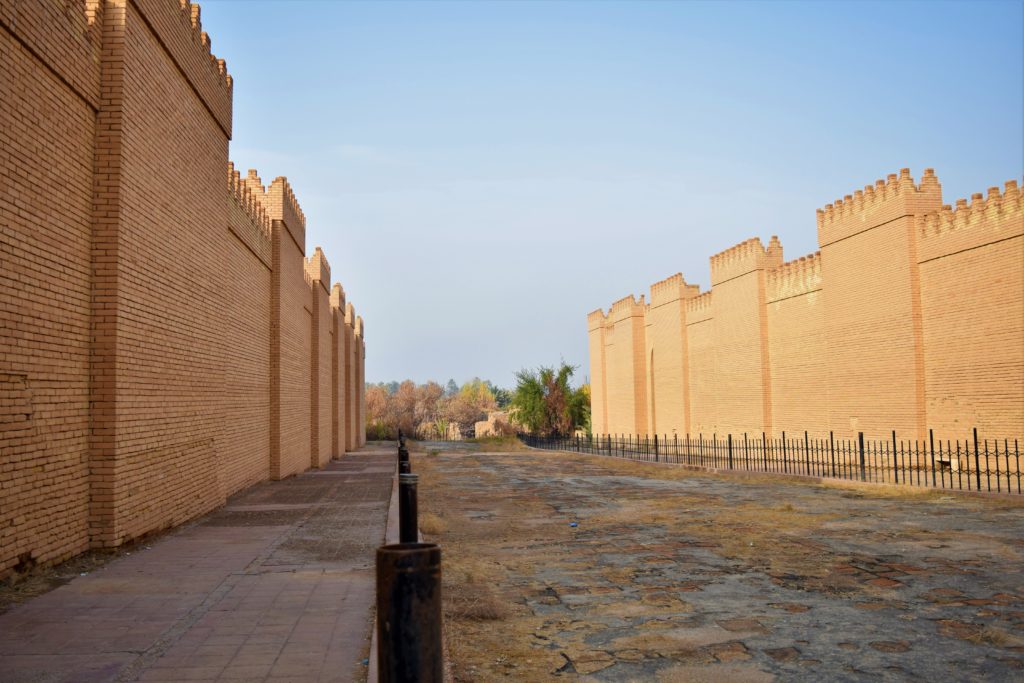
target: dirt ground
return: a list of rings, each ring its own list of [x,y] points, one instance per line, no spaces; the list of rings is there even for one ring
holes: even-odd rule
[[[698,473],[598,456],[581,456],[538,451],[507,453],[433,444],[414,454],[423,535],[442,545],[445,582],[445,626],[455,680],[707,681],[1024,680],[1024,501],[852,485],[843,486]]]

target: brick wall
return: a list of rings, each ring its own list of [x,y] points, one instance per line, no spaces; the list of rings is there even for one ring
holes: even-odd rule
[[[711,258],[712,291],[686,293],[681,315],[665,308],[676,296],[674,278],[652,285],[650,306],[636,305],[631,296],[587,317],[591,351],[592,410],[607,427],[596,431],[666,434],[682,425],[692,434],[799,431],[849,437],[861,430],[870,437],[887,436],[892,429],[905,438],[924,438],[931,427],[942,437],[963,439],[974,425],[986,435],[1013,438],[1024,433],[1024,237],[1020,192],[1015,181],[952,208],[943,207],[939,182],[930,168],[916,184],[906,168],[818,211],[819,253],[785,263],[776,237],[766,247],[755,238]],[[627,308],[630,321],[643,320],[644,355],[633,354],[637,338],[623,327]],[[634,404],[641,377],[647,383],[643,412]],[[605,340],[595,362],[595,339]],[[685,375],[674,363],[681,353]]]
[[[62,559],[88,548],[89,539],[89,354],[92,186],[96,113],[99,100],[99,26],[81,5],[66,14],[54,3],[0,3],[0,206],[0,501],[0,577],[20,560]],[[41,127],[39,121],[60,123]]]
[[[330,271],[320,249],[305,263],[305,218],[286,179],[278,178],[265,189],[254,172],[243,178],[227,164],[234,89],[223,62],[211,55],[196,6],[174,0],[73,0],[44,2],[5,0],[0,9],[0,243],[0,535],[0,578],[19,566],[64,559],[89,547],[112,546],[207,512],[237,490],[269,477],[289,476],[341,454],[343,409],[359,419],[364,347],[361,318],[346,349],[344,320],[330,306]],[[350,361],[334,355],[351,350]]]

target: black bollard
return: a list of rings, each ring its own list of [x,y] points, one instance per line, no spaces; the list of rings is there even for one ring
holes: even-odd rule
[[[418,510],[417,485],[418,475],[407,473],[399,473],[399,537],[400,543],[416,543],[418,539]]]
[[[376,559],[377,579],[378,674],[380,683],[443,683],[441,576],[441,550],[436,544],[408,543],[378,547]]]
[[[399,449],[398,461],[399,465],[399,473],[411,473],[411,463],[408,449],[402,446]]]

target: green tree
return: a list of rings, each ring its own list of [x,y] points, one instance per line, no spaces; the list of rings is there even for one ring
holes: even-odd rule
[[[576,428],[586,428],[589,423],[590,402],[589,397],[589,388],[586,384],[574,390],[569,384],[576,368],[563,362],[556,368],[543,366],[535,370],[523,369],[516,373],[517,385],[511,397],[511,405],[514,419],[532,432],[543,436],[570,435]]]
[[[493,397],[498,408],[503,410],[510,405],[512,394],[509,390],[499,387],[488,380],[485,382]]]

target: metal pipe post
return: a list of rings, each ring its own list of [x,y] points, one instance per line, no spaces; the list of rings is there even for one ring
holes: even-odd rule
[[[378,676],[381,683],[443,683],[441,575],[441,552],[437,544],[408,544],[386,545],[378,548],[376,557],[377,593]]]
[[[418,539],[418,510],[417,487],[418,475],[409,473],[399,473],[399,537],[400,543],[416,543]]]

